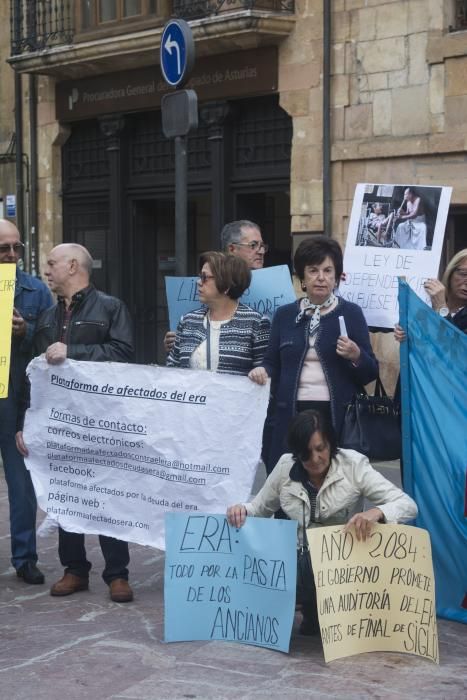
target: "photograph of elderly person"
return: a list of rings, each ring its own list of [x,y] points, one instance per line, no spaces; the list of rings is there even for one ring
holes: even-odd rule
[[[209,251],[200,256],[200,272],[198,282],[198,294],[203,306],[184,315],[179,322],[174,345],[167,358],[167,366],[184,368],[201,369],[246,376],[252,368],[261,365],[268,342],[270,329],[269,319],[238,301],[240,297],[249,286],[251,281],[251,272],[246,262],[241,257],[214,251]]]
[[[427,228],[424,204],[421,197],[413,187],[407,187],[404,192],[404,199],[401,205],[394,215],[394,225],[397,226],[395,234],[395,240],[398,246],[402,249],[407,249],[424,250],[427,246]]]
[[[376,240],[377,243],[382,245],[385,240],[385,235],[388,228],[388,224],[392,221],[391,214],[387,217],[384,215],[383,206],[380,202],[374,202],[371,208],[372,210],[368,218],[368,229],[375,234]]]
[[[346,524],[345,530],[354,529],[357,540],[366,540],[374,523],[398,523],[415,519],[418,508],[412,499],[373,468],[367,458],[356,451],[338,448],[336,434],[331,425],[316,411],[308,410],[292,418],[288,433],[288,444],[290,453],[283,454],[262,488],[250,503],[232,505],[227,510],[227,517],[230,524],[237,528],[243,525],[247,516],[260,517],[271,517],[280,506],[288,518],[298,521],[297,549],[304,539],[303,520],[307,528],[341,524]],[[303,618],[299,633],[305,635],[317,634],[319,630],[314,583],[311,577],[310,584],[310,598],[302,607]],[[364,498],[375,506],[363,512]]]
[[[333,424],[336,434],[340,434],[346,406],[362,386],[376,379],[378,372],[378,363],[372,351],[367,324],[360,307],[333,294],[343,272],[342,250],[338,242],[326,236],[320,235],[302,241],[294,256],[294,269],[301,282],[305,296],[293,303],[280,307],[273,318],[270,340],[263,364],[250,372],[249,377],[261,385],[271,378],[272,408],[272,438],[268,450],[264,454],[267,473],[271,472],[285,448],[287,428],[293,415],[307,409],[315,409],[322,413],[324,419]],[[348,336],[341,335],[339,320],[340,315],[344,318]]]

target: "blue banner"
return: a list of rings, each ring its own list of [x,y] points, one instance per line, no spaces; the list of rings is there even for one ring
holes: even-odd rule
[[[164,596],[165,604],[165,641],[214,640],[234,641],[288,652],[295,610],[297,522],[249,517],[240,530],[230,526],[224,515],[167,513],[165,522],[166,548]]]
[[[284,265],[252,271],[252,279],[250,287],[246,290],[240,301],[271,319],[277,309],[282,305],[294,302],[296,298],[288,267]],[[182,315],[201,306],[198,295],[197,284],[198,277],[165,277],[166,293],[168,305],[170,330],[175,331]]]
[[[424,303],[410,288],[407,283],[399,280],[399,292],[400,322],[407,335],[407,342],[401,343],[401,370],[404,488],[417,502],[419,513],[416,524],[428,530],[431,537],[436,586],[437,613],[441,617],[467,623],[467,496],[466,483],[467,461],[467,336],[448,321],[442,318]]]

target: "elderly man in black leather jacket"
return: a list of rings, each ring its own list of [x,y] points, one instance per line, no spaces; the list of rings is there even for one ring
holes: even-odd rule
[[[132,326],[129,313],[124,303],[95,289],[90,283],[92,268],[92,259],[86,248],[76,244],[62,244],[54,248],[48,256],[46,269],[44,274],[51,290],[57,294],[58,302],[39,317],[34,340],[35,355],[44,353],[49,364],[60,364],[67,358],[83,361],[104,361],[125,362],[132,361],[134,352]],[[87,561],[83,534],[68,532],[59,527],[59,558],[65,569],[64,576],[51,587],[51,596],[64,596],[87,589],[91,563]],[[116,602],[130,602],[134,596],[128,582],[129,551],[127,542],[102,535],[98,538],[105,561],[103,579],[109,586],[111,599]],[[17,435],[18,449],[27,457],[27,450],[20,429]]]

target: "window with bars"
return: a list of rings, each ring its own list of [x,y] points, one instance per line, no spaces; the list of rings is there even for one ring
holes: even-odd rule
[[[151,112],[131,117],[131,135],[129,149],[130,176],[156,175],[165,176],[174,172],[174,148],[173,141],[165,138],[162,132],[160,112],[156,113]],[[197,130],[188,136],[188,170],[198,172],[209,170],[211,164],[208,140],[207,128],[200,125]]]
[[[252,168],[262,168],[267,169],[285,167],[289,169],[292,134],[292,121],[285,111],[280,109],[276,95],[268,100],[261,98],[252,99],[242,104],[234,133],[234,165],[237,172],[246,171]]]
[[[450,29],[456,31],[463,30],[467,30],[467,0],[456,0],[455,5],[455,22],[453,27]]]
[[[63,161],[63,192],[79,189],[92,189],[97,181],[105,181],[109,176],[109,167],[107,154],[105,148],[105,139],[101,133],[97,122],[85,122],[81,124],[74,126],[71,134],[62,151]]]

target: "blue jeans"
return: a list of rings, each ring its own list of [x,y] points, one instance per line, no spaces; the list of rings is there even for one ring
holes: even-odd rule
[[[0,448],[8,490],[10,513],[10,524],[12,563],[17,570],[27,561],[37,562],[36,546],[36,515],[37,507],[35,494],[29,471],[26,468],[23,458],[16,448],[15,438],[17,405],[15,398],[10,390],[8,399],[0,399]]]

